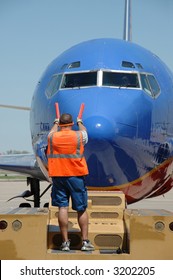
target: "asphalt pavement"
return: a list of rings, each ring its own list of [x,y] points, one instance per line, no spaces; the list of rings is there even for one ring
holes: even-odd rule
[[[21,194],[26,190],[30,189],[25,180],[10,180],[6,179],[8,180],[0,180],[0,208],[13,207],[17,207],[21,204],[19,203],[27,202],[25,199],[19,197],[9,201],[8,200],[13,197],[17,196]],[[127,208],[134,209],[163,209],[168,210],[173,212],[173,189],[167,193],[163,196],[164,195],[155,198],[147,199],[132,204],[127,206]],[[45,203],[48,203],[49,201],[51,189],[50,189],[42,196],[41,201],[40,207],[43,207]],[[43,191],[48,187],[49,183],[47,182],[41,182],[40,185],[40,193],[42,194]],[[33,206],[33,202],[28,202],[29,203]],[[32,200],[32,197],[28,198]]]

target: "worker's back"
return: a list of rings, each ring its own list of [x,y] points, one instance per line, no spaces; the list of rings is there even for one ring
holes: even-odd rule
[[[80,131],[66,130],[61,130],[61,131],[53,133],[50,134],[48,138],[48,160],[49,172],[49,176],[81,176],[86,175],[88,174],[88,170],[86,162],[83,154],[84,150],[84,147],[82,143],[82,134]]]

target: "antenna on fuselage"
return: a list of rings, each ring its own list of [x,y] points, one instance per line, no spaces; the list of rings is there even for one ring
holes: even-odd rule
[[[125,5],[124,20],[124,31],[123,40],[130,41],[132,41],[132,35],[131,20],[131,0],[125,0]]]

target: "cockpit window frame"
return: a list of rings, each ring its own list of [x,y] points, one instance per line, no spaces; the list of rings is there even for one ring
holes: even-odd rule
[[[45,92],[47,97],[50,98],[56,94],[56,93],[60,88],[62,82],[62,78],[63,74],[61,73],[56,74],[52,75],[52,76],[46,88]]]
[[[61,90],[78,89],[82,88],[95,87],[98,85],[98,70],[94,70],[90,71],[79,71],[65,72],[63,73],[62,80],[60,87]],[[71,85],[65,86],[66,81],[65,80],[66,77],[72,75],[78,75],[78,74],[82,76],[82,74],[88,74],[86,73],[91,74],[95,73],[96,75],[95,80],[96,78],[96,80],[95,84],[85,84],[87,85],[82,84],[82,81],[78,82],[80,81],[76,82],[74,81]],[[81,84],[79,83],[81,82]]]
[[[126,70],[116,70],[101,68],[102,69],[98,69],[79,71],[67,71],[54,74],[52,76],[45,90],[45,95],[46,93],[47,98],[51,98],[60,90],[65,90],[85,88],[98,87],[120,88],[130,90],[130,89],[137,90],[141,90],[147,94],[149,96],[154,99],[155,99],[160,95],[161,91],[160,85],[159,84],[154,74],[148,72],[144,72],[131,70],[132,71]],[[120,85],[102,84],[104,83],[103,78],[104,80],[104,73],[115,73],[120,74],[121,78],[121,74],[128,75],[136,75],[137,79],[137,86],[132,86],[133,84],[133,79],[131,80],[132,84]],[[67,75],[79,75],[77,74],[81,75],[80,85],[73,85],[69,87],[64,87],[63,83],[66,76]],[[90,74],[94,73],[95,75],[94,79],[94,84],[92,84],[93,78],[91,75],[91,84],[81,84],[85,82],[85,78],[83,82],[82,78],[82,74],[88,74],[86,73]],[[108,78],[108,83],[109,81],[109,76]]]
[[[142,89],[146,94],[155,99],[160,95],[161,91],[160,85],[159,84],[156,78],[152,73],[146,72],[140,72],[140,77]],[[153,83],[151,83],[150,77],[151,79],[151,76],[154,82],[157,87],[157,92],[156,90],[156,86],[155,88]],[[144,79],[143,78],[145,78],[145,82]],[[145,83],[145,86],[144,84]]]
[[[102,87],[120,88],[130,89],[134,89],[139,90],[141,89],[141,85],[140,81],[139,72],[137,71],[130,71],[118,70],[102,69],[101,71],[103,72],[102,77]],[[137,79],[138,85],[134,86],[131,86],[129,82],[129,85],[127,84],[120,84],[122,83],[115,85],[104,85],[103,82],[104,77],[104,73],[107,73],[105,72],[110,73],[114,73],[121,74],[125,77],[132,75],[136,75]]]

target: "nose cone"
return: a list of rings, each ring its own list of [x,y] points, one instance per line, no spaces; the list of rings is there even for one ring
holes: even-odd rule
[[[85,157],[86,157],[89,170],[89,175],[86,179],[86,184],[89,186],[110,186],[115,185],[116,179],[115,181],[114,174],[112,171],[112,165],[115,161],[114,156],[114,148],[112,147],[112,143],[115,142],[115,125],[110,119],[103,116],[91,116],[84,120],[84,123],[87,129],[89,140],[85,148]]]
[[[87,128],[88,134],[90,139],[108,139],[110,140],[114,138],[115,136],[115,128],[113,123],[108,119],[104,117],[100,116],[94,116],[87,118],[85,121],[85,125]]]

